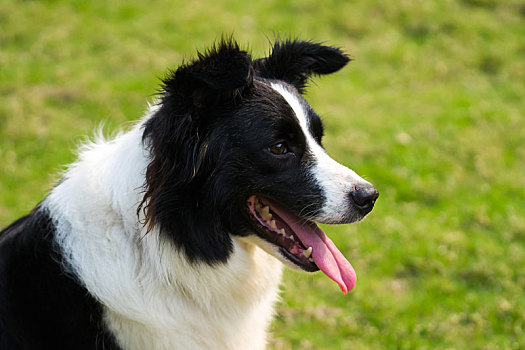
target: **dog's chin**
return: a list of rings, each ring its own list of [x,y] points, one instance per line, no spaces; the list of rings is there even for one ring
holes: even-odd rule
[[[252,195],[247,201],[247,212],[252,230],[254,232],[252,240],[259,246],[267,252],[280,260],[288,266],[310,272],[319,270],[313,258],[312,254],[313,248],[301,240],[300,232],[305,231],[301,228],[298,233],[296,222],[306,223],[316,224],[303,218],[293,215],[293,221],[287,215],[278,214],[275,202],[263,197]]]
[[[249,246],[255,246],[261,249],[284,264],[288,268],[299,271],[314,272],[320,269],[313,263],[306,269],[303,264],[299,265],[291,260],[291,256],[286,256],[282,248],[275,245],[261,238],[258,234],[253,233],[246,236],[238,236],[234,237],[240,242]]]
[[[320,230],[315,223],[309,218],[298,216],[275,201],[263,196],[251,195],[247,201],[247,212],[252,232],[247,235],[247,241],[260,247],[268,253],[282,261],[286,265],[292,268],[310,272],[319,270],[312,254],[313,250],[308,243],[313,241],[307,238],[308,234],[303,233],[306,231],[311,233]],[[316,222],[327,224],[347,224],[362,220],[366,216],[354,211],[341,216],[337,216],[326,219],[320,217]]]
[[[311,272],[320,270],[331,279],[338,283],[344,295],[354,287],[356,279],[355,270],[327,235],[309,218],[299,215],[279,202],[264,196],[252,195],[246,200],[247,212],[252,229],[255,234],[248,235],[246,239],[250,242],[258,246],[291,268]]]

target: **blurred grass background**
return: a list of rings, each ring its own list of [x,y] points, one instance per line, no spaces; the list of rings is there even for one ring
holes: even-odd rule
[[[316,81],[309,90],[308,99],[325,120],[327,131],[325,146],[330,154],[374,183],[381,194],[375,209],[365,223],[325,228],[353,264],[359,276],[356,288],[345,298],[334,283],[321,274],[308,275],[287,271],[270,347],[278,349],[525,349],[525,117],[525,3],[519,0],[371,1],[261,0],[257,2],[217,1],[25,1],[1,0],[0,13],[0,226],[5,226],[28,211],[45,196],[63,166],[73,160],[75,147],[103,121],[108,133],[140,117],[168,66],[173,68],[219,38],[222,33],[231,33],[257,57],[268,53],[268,38],[294,36],[339,45],[355,59],[342,72]]]

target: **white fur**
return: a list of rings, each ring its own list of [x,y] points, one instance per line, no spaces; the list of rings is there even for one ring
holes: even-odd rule
[[[351,209],[349,198],[349,194],[354,190],[354,186],[359,187],[369,183],[358,175],[352,170],[344,166],[332,159],[320,145],[315,140],[311,133],[309,128],[307,115],[303,104],[296,94],[292,92],[282,84],[272,83],[272,88],[282,95],[294,112],[298,120],[302,130],[306,138],[307,146],[315,159],[315,165],[312,170],[313,175],[316,181],[322,187],[326,200],[321,214],[316,221],[327,223],[336,223],[343,220],[345,216]]]
[[[264,349],[266,342],[266,331],[273,315],[273,305],[277,299],[283,264],[253,244],[235,240],[233,253],[227,263],[215,267],[189,263],[179,251],[167,241],[162,242],[156,228],[147,234],[138,221],[136,212],[145,178],[148,155],[141,142],[143,123],[153,111],[134,128],[110,141],[99,139],[81,149],[78,161],[65,172],[62,182],[54,188],[44,203],[57,226],[57,242],[65,256],[65,264],[78,276],[90,293],[104,305],[104,320],[124,349]]]

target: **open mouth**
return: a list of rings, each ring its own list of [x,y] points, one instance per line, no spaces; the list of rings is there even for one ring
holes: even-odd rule
[[[339,285],[344,295],[355,286],[356,276],[353,267],[321,229],[313,222],[300,217],[267,198],[253,195],[248,198],[247,203],[251,217],[257,229],[257,233],[261,238],[278,247],[281,255],[302,269],[309,272],[321,270]]]

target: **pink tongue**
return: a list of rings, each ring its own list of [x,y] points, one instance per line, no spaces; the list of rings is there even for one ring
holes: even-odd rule
[[[356,275],[352,266],[326,234],[313,222],[307,222],[301,223],[299,218],[283,209],[279,206],[272,203],[271,208],[276,214],[286,222],[299,238],[305,247],[312,247],[313,251],[313,258],[317,266],[330,278],[339,284],[342,291],[345,295],[353,288],[356,282]]]

